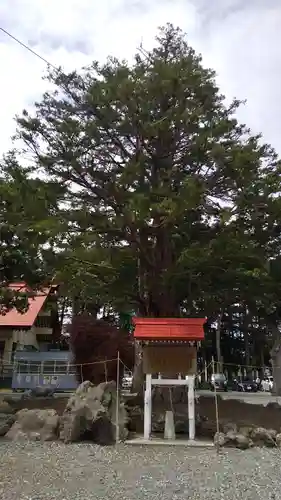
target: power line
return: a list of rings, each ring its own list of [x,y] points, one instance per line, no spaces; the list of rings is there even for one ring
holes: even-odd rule
[[[57,71],[58,71],[58,68],[48,61],[42,56],[29,47],[24,43],[20,40],[14,36],[6,30],[4,28],[0,27],[0,31],[1,31],[17,43],[41,60],[46,64],[51,67]]]

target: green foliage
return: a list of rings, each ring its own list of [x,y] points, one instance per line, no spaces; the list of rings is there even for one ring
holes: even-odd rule
[[[57,280],[64,282],[65,293],[85,310],[95,313],[100,309],[119,311],[136,310],[139,314],[153,316],[207,315],[211,323],[222,311],[236,318],[235,307],[241,304],[254,315],[262,333],[264,324],[279,322],[280,300],[279,260],[280,250],[280,162],[274,150],[237,120],[236,111],[242,103],[236,100],[228,105],[218,89],[213,71],[203,67],[201,59],[187,43],[183,32],[169,25],[160,30],[154,48],[149,53],[140,48],[133,64],[111,58],[103,65],[95,62],[81,73],[74,72],[66,75],[60,71],[51,72],[48,77],[57,89],[52,93],[46,93],[32,115],[25,111],[18,119],[18,137],[24,141],[30,160],[28,168],[19,167],[14,159],[4,162],[5,188],[12,200],[6,210],[7,224],[12,230],[13,245],[8,249],[11,260],[16,241],[20,241],[19,254],[28,265],[23,274],[31,269],[48,277],[51,269]],[[8,270],[18,266],[7,265]]]
[[[203,67],[201,58],[188,45],[182,32],[170,25],[160,29],[155,48],[149,52],[138,51],[133,65],[110,58],[105,65],[95,63],[81,74],[74,72],[67,76],[59,71],[50,74],[48,79],[58,87],[54,93],[46,93],[42,101],[36,104],[36,117],[25,112],[18,119],[18,135],[34,154],[34,171],[40,168],[48,178],[64,189],[57,196],[66,203],[54,217],[64,222],[60,228],[61,267],[63,279],[69,273],[75,286],[87,295],[92,290],[98,300],[119,304],[128,302],[145,314],[159,316],[198,313],[215,311],[236,300],[246,299],[250,292],[254,295],[261,282],[268,278],[264,263],[278,255],[280,244],[276,237],[279,229],[279,186],[280,166],[275,152],[236,120],[235,115],[240,102],[236,100],[227,106],[216,84],[214,71]]]
[[[17,292],[8,288],[8,284],[15,281],[24,281],[30,286],[35,288],[47,282],[52,278],[53,270],[46,267],[45,254],[52,254],[52,241],[53,233],[57,234],[57,223],[55,213],[55,208],[57,201],[57,195],[60,189],[56,183],[29,178],[29,171],[22,168],[17,162],[15,152],[6,156],[0,166],[0,287],[0,314],[4,314],[10,309],[15,307],[21,312],[25,312],[28,307],[28,294],[23,292]],[[49,251],[43,248],[48,243]]]

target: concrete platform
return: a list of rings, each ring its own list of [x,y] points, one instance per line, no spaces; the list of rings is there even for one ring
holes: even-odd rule
[[[214,448],[214,443],[210,441],[200,440],[178,439],[172,440],[168,440],[163,438],[155,437],[150,438],[152,439],[147,440],[140,436],[137,436],[125,441],[125,445],[134,445],[141,446],[145,445],[152,446],[175,446],[194,447],[198,448],[202,447],[209,448]]]

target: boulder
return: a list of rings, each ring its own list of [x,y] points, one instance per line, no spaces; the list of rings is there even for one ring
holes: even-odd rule
[[[273,429],[267,429],[260,427],[254,428],[249,426],[240,427],[239,430],[235,429],[235,425],[224,425],[224,432],[215,433],[214,442],[217,446],[233,447],[241,449],[247,449],[254,446],[263,446],[272,447],[276,446],[281,447],[281,433],[279,434]],[[227,431],[228,427],[230,429]]]
[[[155,433],[162,433],[164,432],[165,424],[165,411],[157,414],[155,413],[152,414],[151,431]]]
[[[276,446],[280,448],[281,448],[281,433],[278,433],[276,436]]]
[[[66,443],[78,441],[82,439],[88,439],[99,444],[104,445],[114,444],[116,437],[116,406],[117,394],[115,382],[108,382],[102,383],[96,386],[89,381],[85,381],[79,385],[76,391],[69,399],[64,412],[61,418],[60,429],[60,439]],[[119,399],[118,414],[119,440],[125,440],[128,435],[127,423],[128,425],[128,416],[120,393]]]
[[[271,429],[267,429],[260,427],[256,427],[258,428],[253,429],[250,435],[250,436],[252,440],[255,445],[260,446],[274,447],[276,443],[276,439],[277,433],[275,430]]]
[[[7,432],[8,432],[12,425],[15,421],[15,415],[11,414],[4,413],[0,413],[0,437],[1,437],[5,436]]]
[[[220,432],[216,432],[214,438],[214,442],[215,446],[220,447],[226,446],[225,445],[227,441],[226,436],[224,433]]]
[[[55,410],[51,409],[34,409],[30,410],[26,409],[21,409],[15,416],[15,421],[8,431],[5,437],[14,441],[26,439],[31,440],[50,441],[58,439],[59,417]]]
[[[235,439],[236,447],[240,449],[247,449],[252,446],[252,441],[247,437],[242,434],[238,433],[237,433],[235,437]]]
[[[241,449],[247,449],[251,446],[250,440],[249,438],[238,432],[233,430],[231,430],[226,433],[225,438],[225,446],[229,447],[233,447]]]
[[[248,438],[250,438],[252,433],[254,429],[254,427],[252,426],[243,426],[239,427],[239,434],[241,434]]]
[[[233,430],[229,430],[227,433],[219,432],[216,433],[214,437],[214,442],[215,446],[220,447],[226,447],[237,448],[243,450],[247,449],[252,446],[252,443],[250,439],[242,434],[238,433]]]
[[[233,430],[229,430],[229,431],[225,433],[225,446],[232,447],[236,447],[236,438],[237,432],[236,432]]]

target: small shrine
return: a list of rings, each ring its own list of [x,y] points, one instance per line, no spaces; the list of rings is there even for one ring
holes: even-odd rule
[[[149,318],[133,317],[132,320],[135,327],[134,332],[134,339],[142,343],[143,359],[143,370],[145,377],[144,410],[144,440],[151,440],[152,398],[152,390],[153,386],[165,386],[169,387],[184,386],[188,386],[188,409],[189,431],[189,440],[194,441],[195,437],[195,378],[197,371],[197,343],[204,339],[204,333],[203,326],[206,320],[205,318]],[[166,412],[165,433],[165,438],[170,439],[175,439],[174,424],[174,416],[172,411]]]

